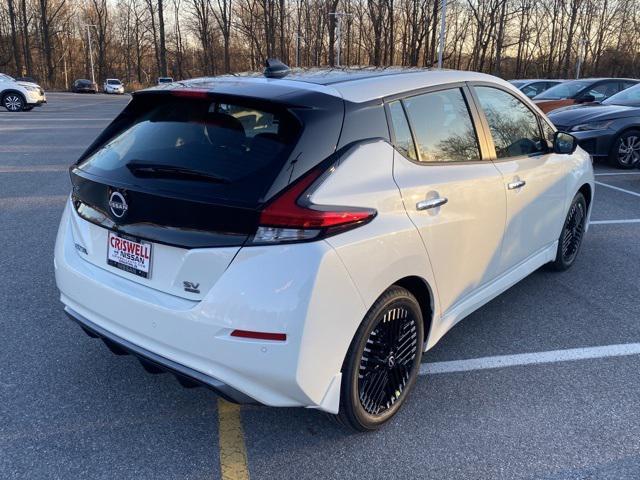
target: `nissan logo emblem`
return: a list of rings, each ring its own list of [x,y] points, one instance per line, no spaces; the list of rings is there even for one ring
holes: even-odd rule
[[[120,192],[114,191],[110,196],[108,204],[113,215],[117,218],[122,218],[128,210],[128,205],[124,197]]]

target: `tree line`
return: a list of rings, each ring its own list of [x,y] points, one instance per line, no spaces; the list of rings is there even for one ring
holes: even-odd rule
[[[336,46],[340,45],[340,65],[345,66],[366,65],[432,67],[437,61],[442,12],[442,0],[3,0],[0,4],[0,71],[16,76],[31,76],[49,88],[66,88],[75,78],[91,78],[91,59],[94,63],[96,82],[115,76],[134,87],[153,84],[158,76],[171,76],[177,79],[261,69],[265,58],[276,57],[293,67],[336,66]],[[638,76],[640,67],[640,3],[636,0],[448,0],[446,7],[446,31],[443,53],[443,67],[486,72],[508,78],[573,78],[580,59],[582,76]],[[338,23],[340,32],[339,43],[336,36]]]

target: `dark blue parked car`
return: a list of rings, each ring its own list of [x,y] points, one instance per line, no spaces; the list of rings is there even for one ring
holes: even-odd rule
[[[579,145],[594,157],[608,159],[612,165],[625,169],[640,167],[640,84],[620,92],[599,103],[593,104],[572,106],[556,110],[547,115],[559,130],[569,132],[579,139]]]

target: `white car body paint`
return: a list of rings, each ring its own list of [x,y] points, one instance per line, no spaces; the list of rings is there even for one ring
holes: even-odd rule
[[[23,97],[25,104],[25,106],[30,107],[38,106],[46,103],[46,95],[43,89],[37,84],[30,82],[18,81],[4,74],[0,74],[0,100],[10,93],[13,92],[17,93]]]
[[[153,276],[147,280],[105,265],[107,230],[79,218],[70,199],[62,217],[55,248],[55,276],[63,304],[100,327],[140,347],[219,380],[263,404],[275,406],[302,406],[336,413],[339,407],[342,364],[354,335],[369,308],[386,289],[404,277],[417,277],[430,291],[431,308],[425,348],[430,348],[456,323],[555,257],[558,238],[571,201],[578,190],[586,184],[594,192],[593,173],[589,155],[579,149],[572,155],[549,154],[542,157],[441,165],[421,165],[404,158],[385,139],[366,141],[345,153],[310,196],[312,204],[374,208],[378,215],[365,225],[317,241],[275,245],[186,249],[154,243]],[[486,75],[463,72],[440,71],[401,74],[393,79],[377,78],[326,86],[283,80],[254,78],[242,80],[262,85],[277,82],[360,102],[423,87],[461,81],[493,82],[508,89],[532,106],[528,99],[510,84]],[[286,341],[249,340],[229,336],[233,330],[287,333]],[[446,205],[419,212],[417,202],[438,197],[447,197]],[[526,181],[526,187],[517,191],[506,188],[516,177]],[[200,284],[200,293],[184,292],[182,281]],[[239,81],[223,77],[220,82]]]

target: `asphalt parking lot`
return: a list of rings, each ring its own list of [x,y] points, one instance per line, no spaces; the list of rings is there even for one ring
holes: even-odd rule
[[[0,382],[0,479],[145,478],[222,478],[221,453],[226,478],[348,479],[357,478],[618,480],[640,478],[640,170],[625,172],[597,164],[597,185],[591,226],[576,265],[566,273],[538,271],[460,323],[424,358],[427,366],[407,404],[392,423],[373,435],[348,433],[313,410],[242,407],[239,412],[242,431],[233,428],[235,409],[220,413],[218,398],[206,389],[184,389],[169,375],[148,375],[132,357],[113,356],[101,342],[91,339],[63,315],[53,275],[53,246],[61,211],[70,186],[67,168],[127,102],[128,98],[99,95],[50,94],[46,106],[20,115],[0,111]],[[495,368],[497,355],[506,366]],[[569,356],[556,352],[571,349]]]

